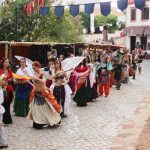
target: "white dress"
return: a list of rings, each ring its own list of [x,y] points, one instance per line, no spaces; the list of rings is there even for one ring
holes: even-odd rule
[[[0,85],[0,124],[2,124],[2,118],[3,114],[5,111],[4,107],[1,105],[3,103],[4,99],[2,87]],[[6,146],[7,144],[6,136],[4,127],[2,127],[4,126],[0,127],[0,146]]]

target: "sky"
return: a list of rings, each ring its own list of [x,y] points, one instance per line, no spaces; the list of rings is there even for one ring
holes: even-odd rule
[[[113,5],[111,6],[117,8],[117,4],[116,1],[118,0],[55,0],[58,1],[63,1],[64,4],[67,3],[82,4],[86,3],[84,4],[89,3],[94,3],[101,2],[112,1],[111,5]],[[3,2],[5,0],[0,0],[0,2]]]
[[[68,3],[66,2],[70,3],[79,4],[85,4],[83,3],[87,4],[85,3],[91,3],[104,2],[111,1],[111,3],[112,7],[116,7],[117,9],[117,0],[64,0],[62,1]]]

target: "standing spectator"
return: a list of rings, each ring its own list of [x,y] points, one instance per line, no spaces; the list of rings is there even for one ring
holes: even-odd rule
[[[3,103],[4,99],[3,90],[2,91],[2,86],[4,86],[3,83],[3,79],[1,75],[0,78],[1,76],[0,83],[0,149],[8,147],[8,144],[7,143],[5,131],[2,121],[3,114],[5,111],[4,107],[1,105]]]
[[[132,57],[132,66],[135,72],[133,76],[133,79],[135,79],[137,67],[137,65],[139,61],[138,55],[133,54]]]
[[[6,124],[11,124],[12,122],[12,120],[10,112],[10,105],[13,100],[13,92],[14,92],[13,88],[11,84],[12,81],[13,83],[13,79],[12,72],[9,66],[9,60],[7,58],[3,58],[5,59],[2,59],[0,67],[0,75],[5,74],[6,78],[5,81],[5,85],[3,86],[4,96],[4,102],[2,104],[5,109],[5,111],[3,115],[3,123]]]
[[[60,62],[64,60],[64,55],[61,54],[59,57],[59,60]]]

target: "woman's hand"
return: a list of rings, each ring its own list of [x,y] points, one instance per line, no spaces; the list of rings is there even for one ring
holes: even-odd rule
[[[5,86],[7,85],[7,82],[3,80],[3,81],[0,82],[0,86],[4,87]]]

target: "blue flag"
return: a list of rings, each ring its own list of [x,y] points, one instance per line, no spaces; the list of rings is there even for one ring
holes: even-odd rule
[[[109,15],[111,11],[111,2],[100,2],[100,4],[101,14],[105,16]]]
[[[47,15],[49,12],[49,7],[41,7],[40,10],[40,14],[43,16]]]
[[[79,5],[71,5],[70,8],[70,14],[75,17],[76,16],[79,14]]]
[[[142,10],[144,8],[145,4],[145,0],[134,0],[135,2],[135,4],[136,8]]]
[[[64,6],[55,6],[55,15],[58,17],[60,17],[64,15]]]
[[[128,0],[118,0],[117,2],[118,10],[119,8],[122,12],[123,11],[127,8],[128,4]]]
[[[93,13],[95,4],[93,3],[89,4],[85,4],[85,13],[89,14]]]

